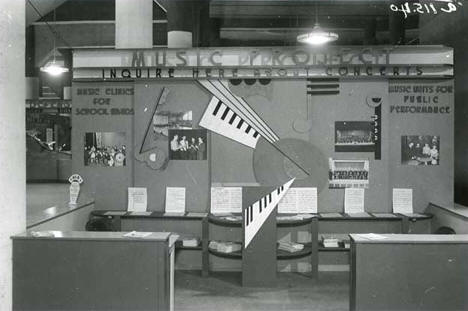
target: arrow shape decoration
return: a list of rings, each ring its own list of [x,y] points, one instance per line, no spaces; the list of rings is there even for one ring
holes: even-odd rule
[[[247,207],[243,210],[244,232],[244,248],[247,248],[250,243],[261,228],[263,224],[280,201],[287,192],[295,179],[295,178],[289,181],[276,189],[269,194],[263,197],[257,201],[253,204]]]
[[[158,100],[155,105],[153,112],[150,119],[149,119],[146,131],[140,147],[139,154],[141,154],[145,152],[156,148],[157,146],[155,143],[156,141],[153,136],[154,135],[149,135],[151,130],[154,118],[158,108],[159,107],[165,104],[167,97],[169,93],[169,89],[165,87],[164,87],[160,94]]]

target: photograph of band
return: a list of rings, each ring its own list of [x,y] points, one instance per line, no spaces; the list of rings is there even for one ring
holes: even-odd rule
[[[374,122],[360,121],[340,121],[335,123],[335,152],[373,152],[375,148],[375,143],[373,139],[374,126]]]
[[[338,160],[329,158],[329,188],[369,188],[369,160]]]
[[[439,165],[440,159],[440,136],[435,136],[426,135],[424,136],[401,136],[401,163],[404,165]]]
[[[115,167],[119,167],[126,166],[126,134],[123,132],[90,132],[85,134],[84,161],[85,166]]]
[[[154,139],[161,138],[168,138],[169,134],[169,129],[192,129],[192,111],[179,112],[167,111],[159,111],[154,115],[153,120],[152,129],[155,136]]]
[[[177,130],[169,129],[169,160],[207,160],[207,131],[203,129],[181,130]]]

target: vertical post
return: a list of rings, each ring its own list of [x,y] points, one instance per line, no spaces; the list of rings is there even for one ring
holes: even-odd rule
[[[242,285],[248,287],[274,287],[277,279],[277,227],[276,223],[277,207],[275,206],[269,215],[260,227],[247,247],[244,240],[242,252]],[[243,233],[246,229],[246,210],[259,199],[264,197],[274,190],[274,188],[264,187],[243,187],[242,192],[242,198],[243,220],[242,219]],[[250,217],[251,224],[257,221],[256,217],[261,217],[256,213],[251,210]]]
[[[122,216],[118,215],[114,216],[112,216],[113,220],[113,226],[114,230],[112,231],[122,231],[121,226]]]
[[[404,234],[408,234],[409,232],[409,218],[405,215],[401,215],[402,219],[401,226],[401,233]]]
[[[153,48],[153,18],[152,14],[153,10],[153,0],[115,0],[115,45],[117,49],[146,48]]]
[[[395,12],[391,11],[389,14],[389,26],[390,40],[390,44],[395,45],[404,45],[405,43],[405,18],[403,13],[401,12]],[[404,1],[397,1],[395,4],[399,6],[403,5]]]
[[[26,75],[26,99],[39,99],[39,79],[37,69],[35,66],[35,35],[34,26],[28,26],[26,29],[26,53],[25,57]]]
[[[209,229],[208,216],[207,216],[202,219],[202,276],[206,278],[209,274],[209,253],[208,249],[209,237]]]
[[[210,5],[209,1],[203,1],[200,6],[199,27],[199,45],[197,46],[204,47],[216,47],[221,46],[220,33],[220,19],[210,18],[209,9]]]
[[[318,278],[319,253],[319,244],[318,239],[319,241],[318,232],[318,214],[316,217],[312,218],[311,225],[311,269],[312,277],[314,278]]]
[[[25,170],[26,166],[25,133],[25,93],[26,89],[25,66],[25,1],[0,0],[0,36],[2,44],[0,46],[0,127],[0,254],[0,310],[12,310],[12,243],[9,237],[26,230],[26,211],[25,207],[26,195],[26,181]]]
[[[193,46],[193,36],[192,32],[194,27],[194,17],[198,14],[197,1],[186,0],[167,1],[167,16],[168,22],[167,46],[170,48],[187,48]]]

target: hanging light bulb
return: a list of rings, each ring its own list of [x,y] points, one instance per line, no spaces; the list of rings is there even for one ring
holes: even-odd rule
[[[52,30],[53,38],[53,60],[52,62],[48,62],[45,66],[41,67],[40,70],[49,74],[53,76],[58,76],[64,73],[69,71],[69,69],[65,67],[58,64],[57,65],[56,58],[56,37],[57,35],[54,30],[53,32]],[[53,12],[54,19],[54,23],[56,21],[55,8]]]
[[[331,32],[325,30],[319,25],[318,20],[318,15],[317,2],[315,2],[315,25],[310,33],[302,34],[297,36],[297,41],[301,43],[305,43],[313,45],[320,45],[338,40],[339,36],[337,33]]]

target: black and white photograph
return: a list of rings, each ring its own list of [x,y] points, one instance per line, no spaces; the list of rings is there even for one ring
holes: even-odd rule
[[[375,147],[375,143],[373,139],[374,127],[374,122],[360,121],[340,121],[335,123],[335,152],[373,152]]]
[[[468,0],[0,0],[0,311],[111,311],[115,310],[192,311],[353,311],[357,310],[442,311],[468,310]]]
[[[440,161],[440,137],[428,135],[420,136],[412,135],[414,136],[401,136],[401,165],[407,165],[416,166],[439,165]]]
[[[126,134],[123,132],[90,132],[85,134],[84,161],[84,166],[101,167],[119,167],[126,166]]]
[[[207,131],[203,129],[181,130],[177,130],[169,129],[169,160],[207,160]]]
[[[193,124],[192,117],[192,111],[179,112],[167,111],[157,111],[153,118],[153,124],[152,129],[156,139],[162,136],[167,139],[169,135],[169,129],[176,129],[181,130],[192,129]]]
[[[369,160],[340,160],[329,158],[329,188],[333,189],[338,188],[369,188]]]

